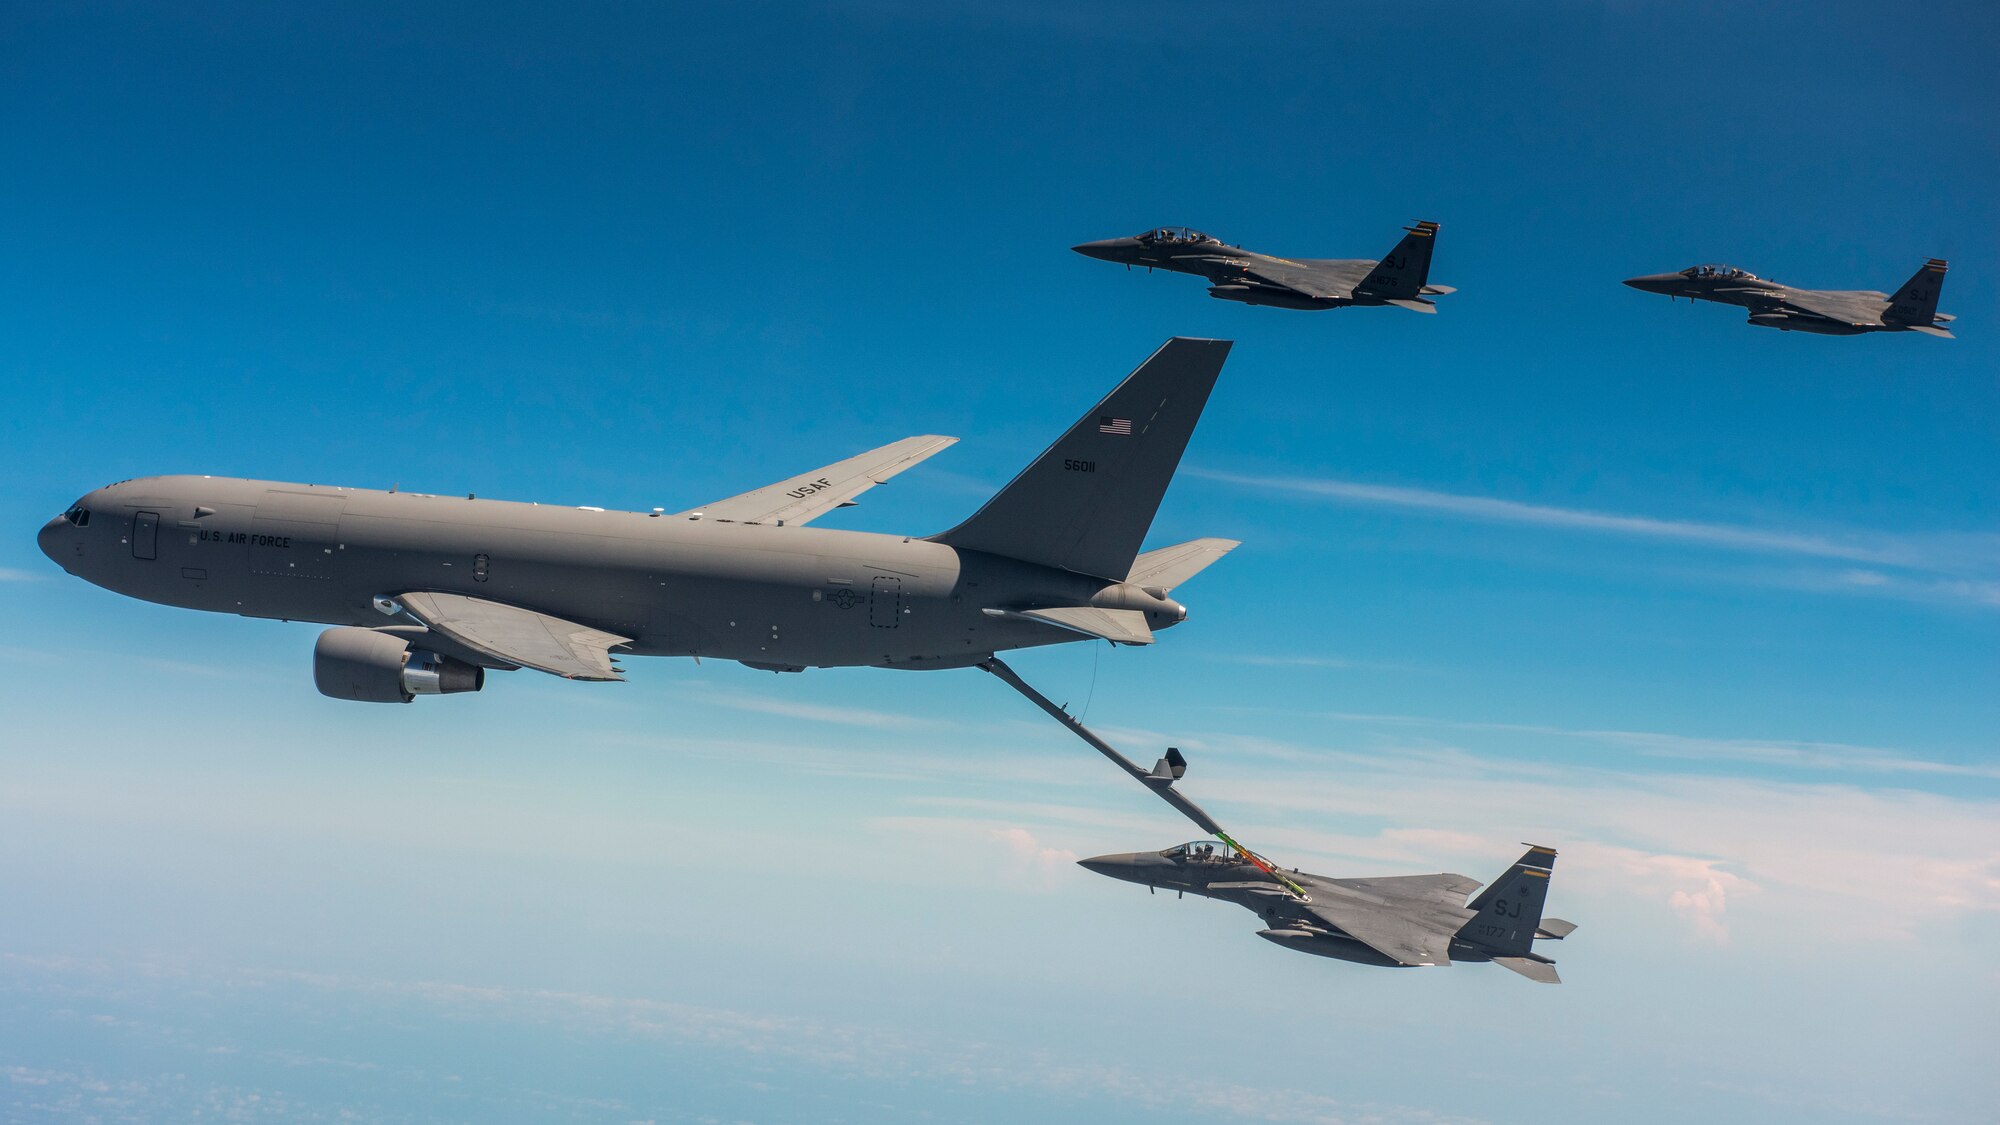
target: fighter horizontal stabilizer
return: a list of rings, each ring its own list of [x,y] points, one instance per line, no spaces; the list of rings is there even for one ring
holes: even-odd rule
[[[1115,643],[1135,646],[1153,644],[1154,637],[1144,613],[1136,610],[1108,609],[1084,606],[1042,609],[1016,610],[987,608],[983,611],[987,616],[1015,618],[1039,622]]]
[[[1136,558],[1125,581],[1130,584],[1167,592],[1190,579],[1240,545],[1239,541],[1220,538],[1204,538],[1143,553]]]
[[[852,506],[853,498],[957,442],[957,438],[938,435],[920,435],[904,439],[764,487],[684,512],[679,515],[742,523],[800,525],[839,507]]]
[[[1538,939],[1562,940],[1575,931],[1578,926],[1574,923],[1561,919],[1544,917],[1541,921],[1534,937]]]
[[[1492,962],[1538,983],[1555,984],[1561,983],[1553,962],[1538,958],[1510,956],[1493,957]]]
[[[1921,333],[1941,338],[1955,339],[1954,334],[1947,329],[1933,325],[1907,325],[1907,330]]]
[[[1429,296],[1448,295],[1457,292],[1456,287],[1432,284],[1427,284],[1419,291],[1424,295]]]
[[[529,668],[568,679],[614,681],[625,678],[613,664],[609,648],[630,643],[630,639],[527,609],[457,594],[417,592],[397,595],[393,600],[421,623],[471,651],[507,665]]]
[[[1386,299],[1384,303],[1397,307],[1424,314],[1434,314],[1438,311],[1435,304],[1420,297],[1414,298],[1394,298]]]

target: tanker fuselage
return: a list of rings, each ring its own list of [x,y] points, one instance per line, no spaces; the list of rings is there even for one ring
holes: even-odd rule
[[[391,626],[377,600],[415,591],[453,593],[521,606],[630,638],[633,654],[715,657],[786,671],[812,666],[963,667],[997,651],[1085,639],[1055,626],[985,612],[1096,604],[1141,609],[1154,629],[1172,626],[1186,615],[1176,602],[1136,587],[910,537],[550,505],[202,476],[165,476],[126,481],[93,491],[41,530],[40,546],[67,571],[114,592],[157,603],[244,616],[355,626]]]

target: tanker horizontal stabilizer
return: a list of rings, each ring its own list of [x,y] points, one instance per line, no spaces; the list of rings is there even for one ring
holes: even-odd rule
[[[1240,545],[1239,541],[1221,538],[1204,538],[1143,553],[1136,558],[1125,581],[1133,585],[1169,592],[1175,587],[1187,581]]]
[[[1155,638],[1143,612],[1132,610],[1106,609],[1086,606],[1023,610],[987,609],[983,612],[989,616],[1014,618],[1039,622],[1115,643],[1135,646],[1152,644]]]

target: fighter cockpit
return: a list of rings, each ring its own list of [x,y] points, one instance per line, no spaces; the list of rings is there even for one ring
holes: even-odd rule
[[[1712,264],[1692,266],[1679,272],[1682,276],[1700,280],[1758,280],[1756,275],[1732,266]]]
[[[1200,840],[1187,843],[1165,850],[1162,855],[1177,863],[1233,865],[1239,862],[1234,849],[1226,844],[1212,840]]]
[[[1142,245],[1151,246],[1195,245],[1209,243],[1220,243],[1217,239],[1204,233],[1185,227],[1161,227],[1135,236]]]

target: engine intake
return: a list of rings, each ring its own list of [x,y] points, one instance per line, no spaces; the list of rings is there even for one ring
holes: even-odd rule
[[[484,669],[464,661],[413,646],[402,637],[375,630],[353,627],[327,629],[317,640],[314,653],[314,676],[316,688],[324,695],[338,699],[363,702],[408,703],[417,695],[437,695],[479,691],[483,687]]]

